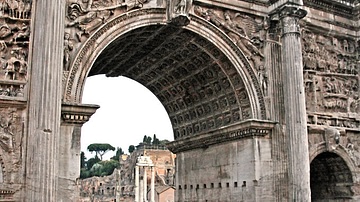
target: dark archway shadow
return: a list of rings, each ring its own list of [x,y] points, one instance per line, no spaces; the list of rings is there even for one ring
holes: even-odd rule
[[[353,181],[351,172],[348,166],[344,160],[338,155],[334,153],[329,152],[325,152],[320,154],[311,162],[310,167],[310,177],[311,197],[311,201],[316,202],[343,202],[350,201],[354,193],[352,192]]]

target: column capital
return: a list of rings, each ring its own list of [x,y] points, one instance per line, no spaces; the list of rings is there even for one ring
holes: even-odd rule
[[[278,14],[279,12],[279,18],[281,19],[285,17],[291,17],[300,19],[304,18],[307,15],[307,11],[303,9],[299,6],[291,5],[286,5],[280,8]]]
[[[281,8],[280,9],[278,13],[280,21],[281,21],[282,35],[283,36],[290,33],[300,34],[300,31],[299,20],[305,17],[307,13],[307,11],[297,6],[292,6],[286,5]]]

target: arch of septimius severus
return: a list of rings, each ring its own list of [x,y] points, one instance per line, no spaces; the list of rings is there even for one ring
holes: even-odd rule
[[[81,104],[82,92],[87,77],[105,73],[108,77],[125,76],[133,79],[144,85],[161,101],[168,113],[174,130],[175,141],[167,145],[176,155],[176,201],[360,201],[360,139],[359,56],[360,4],[355,0],[154,0],[0,0],[0,201],[78,201],[79,193],[76,189],[76,180],[79,176],[80,140],[81,128],[99,106]],[[109,86],[115,95],[117,86]]]

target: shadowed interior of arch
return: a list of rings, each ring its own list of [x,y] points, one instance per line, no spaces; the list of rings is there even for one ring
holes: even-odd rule
[[[311,162],[310,167],[310,177],[311,195],[312,201],[336,201],[342,199],[351,198],[353,192],[351,188],[353,184],[352,175],[350,170],[345,161],[338,155],[334,153],[329,152],[325,152],[320,154]]]
[[[239,73],[226,56],[213,44],[208,40],[193,32],[182,28],[167,25],[149,25],[131,31],[120,36],[108,45],[100,54],[89,72],[89,76],[101,74],[105,74],[109,77],[125,76],[139,82],[150,90],[160,101],[164,106],[169,115],[174,131],[175,139],[189,135],[199,134],[246,119],[253,118],[248,94]]]

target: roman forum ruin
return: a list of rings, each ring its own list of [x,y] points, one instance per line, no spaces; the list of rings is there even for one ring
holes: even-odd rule
[[[360,195],[360,100],[359,95],[360,3],[356,0],[109,0],[0,0],[0,9],[0,201],[78,201],[79,195],[75,181],[79,176],[80,142],[81,128],[100,106],[82,104],[82,93],[87,77],[103,74],[109,77],[126,76],[144,85],[158,98],[167,111],[172,124],[175,140],[167,146],[176,156],[176,201],[360,201]],[[108,86],[116,92],[116,86]]]

